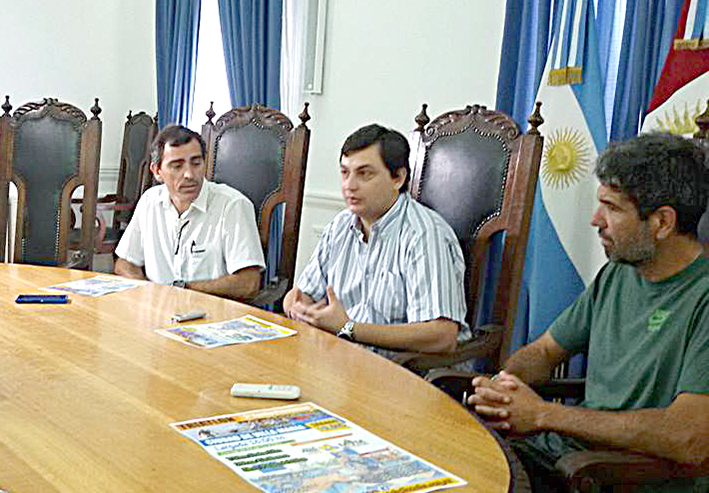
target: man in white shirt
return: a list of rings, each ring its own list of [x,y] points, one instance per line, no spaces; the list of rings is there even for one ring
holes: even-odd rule
[[[132,219],[116,249],[117,258],[114,271],[118,275],[135,279],[144,279],[163,284],[168,284],[235,299],[248,300],[254,297],[260,288],[261,272],[265,265],[260,241],[256,225],[254,206],[246,196],[224,184],[214,184],[206,180],[205,145],[200,135],[183,126],[168,126],[159,133],[152,145],[150,170],[161,185],[148,189],[139,200]]]

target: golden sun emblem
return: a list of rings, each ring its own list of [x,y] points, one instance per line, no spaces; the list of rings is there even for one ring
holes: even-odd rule
[[[542,176],[546,184],[554,189],[567,188],[580,180],[588,172],[590,161],[590,147],[580,132],[575,129],[567,127],[556,129],[549,137],[545,146],[543,159]]]
[[[664,117],[657,117],[654,123],[653,129],[671,133],[675,135],[685,135],[690,136],[696,132],[698,128],[695,122],[696,118],[701,114],[702,110],[701,99],[698,99],[693,109],[685,101],[684,106],[684,111],[678,111],[676,105],[672,105],[671,109],[672,115],[665,110]]]

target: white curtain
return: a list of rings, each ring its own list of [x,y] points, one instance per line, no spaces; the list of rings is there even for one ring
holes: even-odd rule
[[[283,0],[283,10],[281,56],[281,68],[280,87],[281,111],[291,119],[295,125],[300,124],[297,116],[302,110],[304,101],[303,82],[302,82],[306,21],[307,1],[301,0]]]

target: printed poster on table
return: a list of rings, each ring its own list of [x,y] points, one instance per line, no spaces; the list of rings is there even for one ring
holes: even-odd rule
[[[164,329],[155,330],[160,334],[195,347],[210,348],[233,344],[247,343],[286,337],[296,334],[296,331],[270,322],[251,315],[247,315],[232,320],[200,324],[181,325]]]
[[[184,421],[170,424],[174,429],[199,444],[211,455],[223,463],[247,481],[263,491],[271,493],[302,492],[351,493],[379,492],[383,493],[426,492],[466,485],[467,482],[361,428],[355,424],[312,403],[305,403],[274,408]]]
[[[149,281],[135,280],[119,277],[101,275],[94,277],[72,281],[46,287],[45,290],[59,291],[63,291],[86,296],[96,297],[111,293],[127,290],[147,284]]]

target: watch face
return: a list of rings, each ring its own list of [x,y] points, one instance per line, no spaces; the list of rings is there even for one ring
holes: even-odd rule
[[[350,320],[350,321],[346,322],[344,326],[340,330],[337,334],[337,338],[338,337],[351,341],[355,340],[354,339],[354,328],[355,322]]]
[[[350,341],[354,340],[353,339],[350,333],[345,331],[343,328],[339,333],[338,331],[337,337]]]

